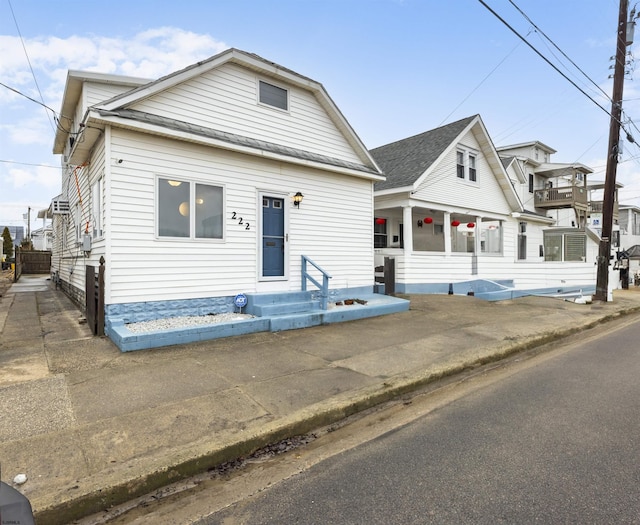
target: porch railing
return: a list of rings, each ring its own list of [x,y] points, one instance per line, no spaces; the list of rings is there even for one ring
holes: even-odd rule
[[[586,209],[588,199],[586,190],[582,187],[575,187],[549,188],[542,190],[536,190],[534,196],[534,206],[541,208],[558,208],[577,207]]]
[[[302,291],[307,291],[307,280],[311,281],[321,292],[321,306],[323,310],[327,310],[327,305],[329,293],[329,279],[333,277],[318,265],[306,256],[302,254],[301,285]],[[322,274],[322,285],[311,275],[307,271],[307,262]]]

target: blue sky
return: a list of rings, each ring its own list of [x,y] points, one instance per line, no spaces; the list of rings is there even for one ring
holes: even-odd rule
[[[559,162],[582,162],[596,170],[591,180],[604,180],[609,116],[548,65],[477,0],[184,0],[180,2],[160,0],[0,0],[0,82],[40,101],[36,81],[46,105],[59,112],[67,69],[73,69],[156,78],[233,47],[254,53],[322,83],[367,147],[373,148],[479,112],[496,146],[539,140],[557,150],[552,160]],[[516,6],[590,77],[591,82],[574,69],[507,0],[484,0],[493,9],[609,112],[611,103],[595,85],[611,95],[610,58],[614,53],[619,0],[514,0]],[[41,225],[34,217],[60,190],[60,157],[51,154],[54,134],[50,111],[0,85],[0,224],[26,225],[21,216],[32,207],[32,229]],[[617,180],[624,184],[620,202],[640,206],[640,147],[625,143]],[[640,93],[631,74],[625,85],[625,113],[640,125]],[[640,132],[630,125],[640,141]]]

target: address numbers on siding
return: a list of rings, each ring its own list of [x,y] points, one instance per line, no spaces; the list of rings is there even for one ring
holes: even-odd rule
[[[232,211],[232,220],[237,220],[239,225],[241,225],[245,226],[244,230],[250,230],[250,223],[248,222],[244,222],[242,217],[237,214],[238,213],[234,211],[233,213]]]

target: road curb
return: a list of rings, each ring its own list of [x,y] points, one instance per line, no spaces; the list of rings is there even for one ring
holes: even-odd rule
[[[54,525],[62,525],[145,495],[167,485],[248,455],[266,446],[291,437],[307,434],[317,429],[335,424],[350,416],[398,398],[442,379],[533,349],[640,311],[640,306],[609,313],[576,326],[529,337],[523,340],[485,349],[485,353],[412,374],[400,374],[375,385],[347,392],[297,411],[291,415],[243,432],[236,430],[218,433],[213,444],[209,439],[153,457],[133,460],[113,470],[108,476],[101,476],[99,480],[80,481],[68,490],[74,494],[65,501],[60,501],[60,495],[44,497],[34,505],[36,522]],[[100,486],[94,485],[100,480]]]

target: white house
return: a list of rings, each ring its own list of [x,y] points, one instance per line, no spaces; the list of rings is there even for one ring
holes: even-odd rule
[[[535,196],[529,192],[529,187],[545,189],[541,182],[561,168],[549,162],[550,147],[540,147],[541,158],[525,162],[526,152],[514,146],[503,159],[494,146],[479,115],[475,115],[430,131],[371,150],[373,156],[385,173],[387,179],[375,184],[376,263],[380,265],[385,257],[394,258],[398,291],[408,293],[472,293],[488,298],[505,298],[524,293],[561,293],[575,290],[592,291],[595,287],[596,270],[594,263],[597,253],[586,242],[584,228],[576,244],[572,233],[577,233],[575,224],[571,231],[556,229],[548,233],[558,221],[554,216],[534,204]],[[590,172],[589,168],[574,166],[570,174]],[[534,165],[538,170],[532,176],[529,167]]]
[[[619,212],[620,240],[620,251],[630,253],[629,266],[629,275],[633,280],[634,283],[640,283],[640,208],[632,205],[619,205]]]
[[[249,296],[247,310],[256,312],[261,301],[274,305],[288,299],[296,304],[303,300],[294,294],[320,286],[319,301],[373,293],[374,273],[373,236],[373,183],[385,180],[380,169],[321,84],[253,54],[231,49],[155,81],[76,71],[69,71],[61,111],[63,118],[55,139],[54,152],[63,156],[62,194],[52,202],[56,235],[52,265],[61,286],[80,301],[85,297],[85,266],[104,260],[106,331],[115,341],[122,324],[169,316],[228,312],[237,308],[236,295]],[[185,340],[177,337],[164,345]]]

